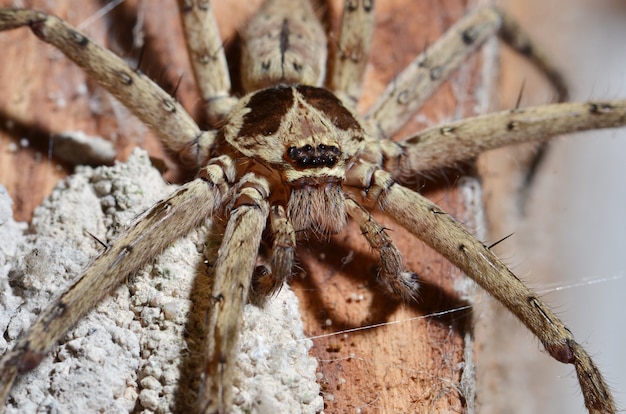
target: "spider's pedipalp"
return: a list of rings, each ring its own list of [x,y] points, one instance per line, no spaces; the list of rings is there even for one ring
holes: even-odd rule
[[[277,293],[283,285],[291,279],[295,258],[296,238],[294,229],[287,217],[286,211],[282,205],[273,205],[270,209],[270,222],[273,239],[272,249],[269,270],[264,266],[262,272],[255,272],[252,282],[251,296],[250,301],[257,304],[262,304],[266,298]]]
[[[402,256],[385,230],[371,215],[368,211],[364,210],[358,203],[348,197],[345,202],[347,211],[351,218],[356,221],[360,228],[362,233],[372,248],[379,253],[381,265],[380,270],[380,282],[391,294],[407,302],[416,299],[419,286],[417,275],[413,272],[407,270],[402,263]]]
[[[290,279],[293,271],[295,256],[296,238],[293,226],[287,217],[286,211],[283,206],[278,205],[273,207],[270,215],[272,231],[274,235],[274,240],[272,248],[272,253],[271,264],[273,277],[277,280],[275,284],[279,289],[282,284]],[[276,288],[268,291],[267,294],[271,294],[275,292]]]

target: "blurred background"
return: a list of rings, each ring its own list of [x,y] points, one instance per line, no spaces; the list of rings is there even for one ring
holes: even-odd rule
[[[626,129],[581,134],[553,140],[528,193],[511,186],[510,176],[493,166],[509,168],[512,175],[523,162],[523,150],[498,152],[488,156],[486,197],[494,239],[514,233],[500,248],[505,260],[523,280],[540,292],[542,297],[560,316],[600,366],[622,410],[626,405],[626,357],[623,351],[626,340],[626,188]],[[618,0],[501,0],[496,3],[511,14],[563,71],[571,89],[571,101],[626,99],[626,2]],[[546,361],[546,353],[528,332],[511,333],[506,319],[491,328],[503,335],[520,350],[519,354],[510,352],[501,358],[515,358],[520,371],[503,374],[506,381],[519,387],[521,399],[512,399],[505,393],[503,401],[490,403],[485,412],[499,412],[509,404],[514,406],[514,412],[584,413],[573,367]],[[524,83],[521,107],[554,101],[554,91],[520,59],[502,50],[500,108],[513,108]],[[502,200],[508,191],[512,203],[505,206]]]

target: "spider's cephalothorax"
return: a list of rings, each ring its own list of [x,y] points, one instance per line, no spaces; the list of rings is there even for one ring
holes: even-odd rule
[[[465,16],[395,78],[360,122],[354,113],[367,61],[374,22],[372,1],[346,1],[341,32],[335,37],[336,49],[326,80],[329,91],[321,88],[326,73],[327,41],[310,3],[305,0],[267,0],[242,35],[242,84],[247,94],[239,100],[232,95],[226,57],[209,1],[178,1],[198,89],[208,106],[206,118],[224,123],[222,129],[203,131],[178,102],[156,84],[58,18],[32,10],[0,9],[0,31],[28,25],[38,37],[58,47],[158,134],[165,146],[191,168],[200,169],[198,176],[155,205],[112,243],[75,283],[45,309],[24,336],[0,360],[0,402],[5,400],[17,375],[33,368],[79,319],[126,278],[165,249],[173,241],[215,216],[223,213],[226,223],[213,269],[212,301],[206,320],[204,386],[199,390],[198,409],[206,413],[231,411],[235,356],[242,311],[251,287],[263,296],[273,293],[292,274],[297,233],[323,235],[339,232],[349,216],[360,227],[362,236],[380,256],[380,278],[392,294],[413,300],[417,286],[414,274],[404,269],[401,255],[385,229],[370,213],[377,209],[443,255],[514,313],[540,340],[552,357],[575,367],[588,410],[595,413],[614,413],[617,407],[597,366],[557,316],[501,262],[489,248],[432,202],[406,186],[416,174],[465,161],[488,149],[580,130],[626,125],[626,101],[565,103],[485,115],[426,130],[396,143],[388,139],[421,107],[429,95],[480,45],[496,34],[535,63],[546,74],[563,97],[566,91],[559,73],[512,21],[492,7],[481,8]],[[271,262],[267,272],[254,272],[266,226],[272,237]]]
[[[287,206],[288,216],[298,234],[306,236],[309,231],[322,236],[339,232],[345,224],[346,216],[342,187],[347,171],[364,147],[364,132],[356,118],[332,93],[323,88],[301,85],[281,85],[254,92],[241,99],[233,109],[223,130],[225,140],[246,157],[274,172],[275,181],[270,183],[270,190],[275,196],[272,202],[280,202]],[[288,200],[279,200],[279,196],[287,194]]]

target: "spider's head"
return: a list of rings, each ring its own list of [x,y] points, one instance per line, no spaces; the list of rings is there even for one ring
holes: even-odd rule
[[[321,237],[339,232],[345,224],[346,218],[342,186],[347,169],[364,146],[364,134],[363,129],[353,113],[345,107],[337,97],[323,88],[301,85],[280,85],[255,92],[242,98],[233,110],[223,130],[226,141],[246,156],[277,172],[288,197],[287,204],[289,217],[296,231],[312,231]]]

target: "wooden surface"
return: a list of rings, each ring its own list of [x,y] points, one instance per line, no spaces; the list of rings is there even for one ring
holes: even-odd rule
[[[455,288],[462,276],[450,264],[393,223],[384,221],[411,268],[422,277],[424,284],[419,302],[412,305],[402,305],[384,295],[375,283],[376,258],[352,224],[329,244],[313,242],[299,249],[299,272],[292,284],[299,297],[307,331],[310,336],[328,335],[314,340],[314,353],[320,360],[320,382],[326,395],[326,413],[361,412],[463,412],[466,406],[464,391],[471,394],[472,384],[459,384],[463,370],[471,361],[465,361],[465,335],[470,333],[471,312],[456,312],[440,317],[429,317],[430,313],[450,310],[463,305]],[[166,179],[176,181],[180,176],[171,160],[167,159],[153,135],[52,47],[44,45],[26,29],[0,34],[3,62],[0,67],[0,181],[14,198],[16,219],[26,220],[59,179],[70,172],[70,168],[47,156],[50,134],[67,130],[102,136],[113,141],[122,161],[136,144],[148,149],[154,158],[167,160]],[[431,43],[466,11],[465,1],[423,2],[395,0],[379,2],[373,54],[367,76],[363,108],[383,89],[385,84],[426,45]],[[145,45],[141,68],[171,93],[184,73],[175,95],[193,115],[199,106],[182,40],[174,1],[153,7],[151,2],[143,2]],[[484,92],[477,58],[454,77],[454,87],[447,85],[429,102],[427,110],[403,131],[408,132],[455,117],[467,115],[476,106],[472,98],[477,91]],[[136,24],[136,1],[127,1],[110,15],[90,25],[86,30],[90,36],[123,56],[139,57],[139,50],[132,47],[132,29]],[[101,2],[55,1],[32,1],[32,5],[52,12],[76,25],[95,12]],[[462,197],[456,187],[456,177],[448,177],[448,182],[432,186],[427,195],[456,217],[469,222]],[[226,39],[233,37],[234,30],[255,8],[243,1],[241,6],[218,5],[217,14]],[[333,333],[392,321],[401,323],[343,334]],[[335,26],[340,7],[333,5],[330,15]]]

